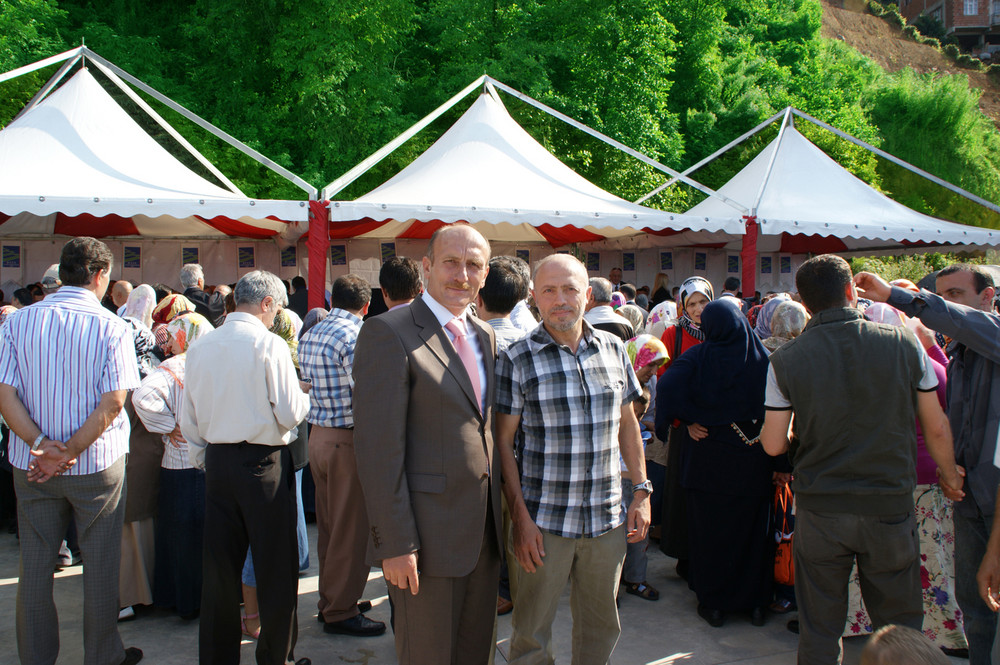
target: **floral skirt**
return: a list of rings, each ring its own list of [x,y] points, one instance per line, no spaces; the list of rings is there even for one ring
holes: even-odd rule
[[[924,610],[923,633],[938,646],[948,648],[967,648],[961,612],[955,598],[954,542],[953,510],[952,502],[946,498],[938,485],[916,485],[914,499],[921,557],[921,576]],[[843,636],[870,634],[874,630],[862,599],[856,563],[850,579],[848,613]]]

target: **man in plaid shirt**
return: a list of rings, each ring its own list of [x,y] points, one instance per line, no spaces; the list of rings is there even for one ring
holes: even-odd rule
[[[573,580],[574,662],[607,663],[621,631],[615,599],[627,542],[642,541],[649,525],[651,484],[646,479],[640,429],[631,405],[642,391],[620,339],[594,328],[582,318],[590,292],[585,266],[572,256],[559,254],[545,258],[536,266],[533,295],[544,324],[499,356],[497,372],[496,441],[501,457],[505,496],[511,512],[513,549],[518,565],[511,565],[514,612],[509,663],[552,662],[551,626],[566,579]],[[621,458],[635,483],[635,497],[624,516],[621,507]],[[514,441],[519,425],[524,432],[515,457]],[[531,602],[518,602],[520,594]]]
[[[371,301],[371,288],[363,278],[352,273],[336,279],[331,290],[332,310],[328,316],[309,330],[302,340],[299,350],[302,378],[312,383],[308,421],[311,426],[309,441],[309,458],[311,471],[316,487],[317,544],[319,561],[319,585],[318,618],[327,633],[361,636],[375,636],[385,633],[385,623],[367,618],[361,611],[369,609],[371,604],[358,602],[365,589],[370,568],[366,563],[366,548],[369,526],[355,459],[353,428],[353,380],[352,375],[356,340]]]

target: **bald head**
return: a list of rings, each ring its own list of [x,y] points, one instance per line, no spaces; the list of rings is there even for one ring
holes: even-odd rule
[[[446,238],[450,237],[454,234],[461,236],[464,242],[470,242],[479,246],[485,253],[485,258],[488,263],[491,255],[491,249],[489,243],[482,234],[470,225],[466,224],[456,223],[457,224],[446,225],[441,227],[432,234],[426,252],[426,257],[433,263],[434,259],[434,255],[440,243]]]
[[[586,284],[589,280],[587,270],[583,263],[573,256],[569,254],[554,254],[544,258],[536,264],[533,275],[533,282],[537,281],[539,275],[544,268],[552,266],[556,266],[574,273],[582,279]]]
[[[132,284],[124,280],[120,280],[114,284],[112,291],[112,300],[116,307],[121,307],[126,303],[130,294],[133,289]]]
[[[533,281],[533,294],[535,302],[546,328],[553,334],[568,334],[578,339],[583,330],[582,318],[590,292],[586,268],[580,261],[571,255],[557,254],[545,258],[536,265]]]
[[[427,253],[423,259],[424,283],[428,295],[456,316],[462,315],[470,303],[474,301],[487,274],[491,248],[484,237],[469,225],[445,226],[435,232],[428,246]]]

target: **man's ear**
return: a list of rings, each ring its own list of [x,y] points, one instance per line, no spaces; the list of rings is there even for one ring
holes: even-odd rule
[[[993,311],[993,304],[996,293],[996,289],[993,287],[986,287],[980,294],[981,298],[982,308],[985,311]]]
[[[363,307],[360,312],[361,316],[361,318],[364,318],[368,313],[370,306],[370,301],[369,300]]]

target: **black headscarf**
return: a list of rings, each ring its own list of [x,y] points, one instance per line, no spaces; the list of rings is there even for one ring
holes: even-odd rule
[[[324,308],[313,308],[308,311],[299,332],[298,338],[301,340],[310,329],[325,318],[330,312]]]
[[[698,423],[705,426],[723,425],[761,419],[764,415],[764,396],[768,364],[768,353],[737,306],[727,298],[708,303],[702,314],[701,329],[705,336],[705,342],[693,347],[676,359],[662,376],[657,386],[657,405],[664,406],[669,415],[690,423]]]

